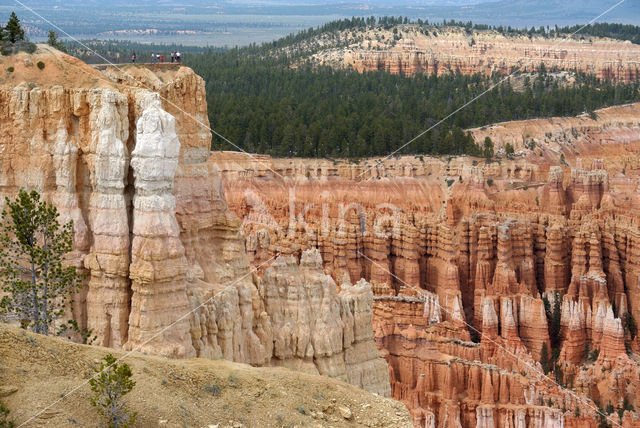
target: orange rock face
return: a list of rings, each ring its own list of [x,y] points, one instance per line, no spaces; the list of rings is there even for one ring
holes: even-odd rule
[[[638,338],[626,327],[629,319],[639,319],[637,242],[640,236],[638,212],[630,200],[636,189],[618,177],[620,165],[624,164],[629,181],[640,177],[634,154],[640,139],[625,141],[625,152],[607,146],[623,144],[615,137],[635,128],[640,116],[638,104],[599,111],[596,119],[573,138],[584,139],[585,158],[565,157],[570,166],[533,152],[497,163],[477,162],[466,157],[447,160],[412,157],[367,160],[357,164],[339,161],[257,158],[235,153],[214,153],[209,161],[220,171],[230,208],[242,219],[251,261],[256,266],[276,253],[299,257],[306,248],[318,246],[325,270],[339,282],[355,283],[362,277],[371,283],[375,297],[373,322],[376,342],[389,364],[392,396],[405,402],[412,412],[416,426],[597,426],[597,402],[621,410],[623,402],[640,405],[636,393],[640,373],[631,350],[638,349]],[[541,363],[545,347],[549,361],[556,359],[554,380],[544,375]],[[540,132],[559,132],[553,127],[582,119],[550,119]],[[489,131],[500,142],[500,129],[515,133],[510,123]],[[633,427],[637,418],[627,411],[623,422]],[[623,111],[622,120],[615,122],[614,111]],[[481,141],[488,131],[478,131],[476,138]]]
[[[400,399],[411,409],[415,426],[512,427],[537,426],[596,426],[597,402],[616,411],[607,417],[626,426],[638,426],[640,371],[634,351],[640,348],[632,320],[640,318],[640,215],[637,189],[640,106],[632,105],[598,111],[595,116],[500,124],[472,132],[479,142],[489,135],[500,147],[523,133],[538,142],[535,149],[519,147],[515,158],[492,162],[464,157],[449,159],[403,157],[359,162],[252,157],[234,153],[209,153],[210,134],[187,116],[207,118],[203,80],[181,66],[95,70],[42,46],[37,54],[47,61],[47,80],[26,64],[22,54],[10,58],[19,74],[37,86],[13,80],[0,87],[3,115],[0,121],[0,192],[11,197],[21,187],[36,189],[59,206],[63,219],[75,219],[73,262],[89,276],[74,308],[82,326],[91,327],[102,345],[181,357],[225,358],[257,365],[279,365],[338,377],[368,390]],[[68,74],[79,67],[83,72],[75,87],[68,82]]]
[[[177,357],[222,358],[257,365],[279,365],[340,378],[377,394],[391,395],[387,364],[376,347],[372,328],[373,292],[366,280],[338,287],[333,279],[323,272],[321,255],[316,249],[290,257],[272,257],[272,253],[258,254],[272,261],[259,270],[265,274],[261,279],[249,264],[240,220],[228,209],[220,179],[209,160],[210,146],[204,80],[181,65],[110,67],[95,69],[42,44],[31,58],[24,53],[1,59],[3,66],[11,65],[17,72],[0,86],[0,171],[0,194],[13,197],[20,188],[35,189],[59,207],[62,221],[74,220],[74,249],[70,258],[88,277],[73,309],[81,327],[91,328],[100,345]],[[335,265],[360,280],[360,274],[338,240]],[[40,60],[47,64],[45,73],[32,65]],[[257,249],[269,241],[264,237],[256,240]],[[310,242],[304,249],[316,246]]]

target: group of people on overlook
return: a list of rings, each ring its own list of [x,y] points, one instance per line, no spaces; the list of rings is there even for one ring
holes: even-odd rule
[[[158,63],[156,62],[164,63],[165,56],[162,54],[151,53],[151,63]],[[182,54],[178,51],[176,52],[171,52],[171,63],[182,63]],[[131,62],[136,64],[137,57],[134,51],[131,56]]]

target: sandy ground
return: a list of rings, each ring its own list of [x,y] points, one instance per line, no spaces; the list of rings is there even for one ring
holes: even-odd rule
[[[283,368],[256,368],[223,360],[192,359],[188,360],[174,360],[134,352],[124,360],[132,367],[136,386],[126,398],[128,408],[137,413],[136,426],[145,427],[327,427],[358,426],[381,427],[412,427],[410,416],[403,404],[377,396],[335,379],[301,373]],[[95,426],[102,421],[90,403],[91,391],[87,381],[102,357],[111,351],[118,358],[126,353],[104,348],[74,344],[58,339],[34,334],[0,323],[0,398],[11,411],[10,415],[19,425],[52,403],[58,402],[24,426],[76,427]],[[60,397],[78,386],[82,386],[64,399]]]

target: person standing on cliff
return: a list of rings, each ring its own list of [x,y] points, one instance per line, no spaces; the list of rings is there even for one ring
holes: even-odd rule
[[[131,58],[132,63],[135,63],[136,61],[136,56],[135,52],[133,52]]]

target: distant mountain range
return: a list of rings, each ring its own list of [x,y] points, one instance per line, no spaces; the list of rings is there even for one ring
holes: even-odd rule
[[[437,22],[445,20],[470,21],[474,23],[520,27],[586,24],[620,1],[617,0],[360,0],[135,0],[20,0],[35,11],[73,36],[83,38],[117,38],[141,42],[164,43],[177,42],[190,45],[233,46],[274,40],[282,36],[338,19],[354,16],[404,16]],[[35,40],[41,39],[51,27],[47,22],[11,0],[0,0],[0,21],[7,18],[11,10],[15,10],[26,26],[28,34]],[[625,0],[618,6],[596,22],[640,24],[640,0]]]
[[[591,20],[620,0],[500,0],[496,1],[478,0],[329,0],[219,0],[215,1],[199,0],[138,0],[134,2],[127,0],[24,0],[31,7],[44,10],[58,8],[68,9],[79,7],[115,12],[119,10],[143,8],[147,11],[160,11],[179,10],[183,13],[199,14],[203,10],[216,10],[221,13],[242,14],[304,15],[322,13],[339,16],[388,15],[407,15],[413,17],[426,17],[436,20],[447,18],[470,20],[474,22],[519,26],[559,25],[585,23]],[[640,20],[640,0],[625,0],[622,4],[602,18],[601,21],[637,24]],[[5,8],[21,9],[20,5],[7,0],[6,6],[0,6],[0,11]]]

